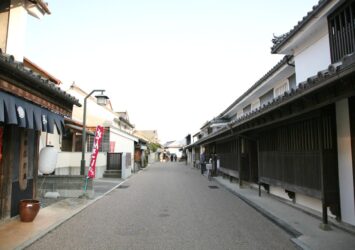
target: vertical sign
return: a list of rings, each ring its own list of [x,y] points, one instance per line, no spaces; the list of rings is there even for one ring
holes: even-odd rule
[[[88,174],[88,178],[94,178],[95,176],[96,166],[96,162],[99,149],[103,136],[104,130],[103,126],[99,125],[96,129],[92,152],[89,169]]]
[[[115,150],[115,141],[110,141],[110,153],[113,153]]]

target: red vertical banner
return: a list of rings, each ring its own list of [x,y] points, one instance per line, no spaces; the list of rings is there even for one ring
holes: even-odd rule
[[[99,125],[96,129],[95,136],[93,144],[92,154],[91,156],[90,165],[88,173],[88,178],[94,178],[95,176],[96,168],[96,164],[97,156],[99,151],[99,147],[103,138],[104,130],[103,126]]]
[[[110,141],[110,153],[113,153],[115,150],[115,141]]]

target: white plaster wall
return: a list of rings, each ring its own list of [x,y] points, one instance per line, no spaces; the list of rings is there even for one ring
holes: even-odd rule
[[[10,11],[9,20],[8,36],[7,38],[6,53],[10,54],[14,56],[16,61],[23,62],[25,43],[26,30],[27,22],[27,11],[24,7],[21,0],[12,0],[11,3],[12,7]]]
[[[55,168],[56,175],[80,175],[81,153],[82,152],[59,152],[58,155],[56,169]],[[97,157],[95,178],[102,178],[103,174],[106,169],[107,159],[107,154],[104,152],[99,152]],[[85,155],[86,165],[88,166],[90,162],[91,153],[86,153]],[[88,169],[89,168],[86,168],[86,173]]]
[[[351,140],[349,115],[348,100],[344,99],[336,103],[337,136],[338,150],[338,160],[339,182],[340,199],[342,220],[350,224],[355,225],[355,216],[354,193],[353,173],[352,162]]]
[[[132,175],[133,159],[131,161],[131,165],[127,166],[126,163],[126,161],[127,153],[123,153],[122,156],[122,179],[126,179],[130,176]]]
[[[178,158],[181,158],[182,154],[182,153],[179,148],[169,148],[167,149],[170,153],[171,154],[176,154]]]
[[[297,84],[304,81],[309,77],[317,74],[317,72],[328,68],[329,64],[331,64],[330,50],[328,33],[322,35],[319,40],[314,43],[308,47],[296,52],[294,58],[295,62],[296,80]]]
[[[270,193],[274,195],[290,201],[292,201],[292,199],[290,199],[285,191],[285,189],[278,187],[270,186]]]
[[[305,195],[298,193],[296,193],[295,196],[295,200],[296,204],[298,204],[316,211],[321,213],[322,211],[322,205],[321,200]],[[289,201],[292,201],[292,199],[290,199],[285,191],[285,189],[278,187],[274,187],[270,186],[270,193],[276,196],[280,197]]]
[[[153,152],[149,154],[148,157],[148,163],[153,163],[159,161],[158,157],[158,153],[157,152]]]
[[[119,133],[119,131],[115,131],[115,130],[111,128],[110,131],[110,141],[114,141],[115,143],[115,147],[114,152],[129,152],[132,154],[132,158],[134,154],[134,140],[128,135],[124,135],[123,133]]]
[[[53,134],[42,132],[40,136],[39,151],[40,150],[48,145],[52,145],[58,152],[61,151],[62,137],[62,136],[57,133],[56,129],[55,127]]]
[[[95,127],[98,125],[102,125],[106,122],[112,122],[117,116],[115,113],[107,109],[106,107],[98,105],[95,98],[91,98],[98,94],[100,93],[96,92],[91,95],[92,96],[87,99],[86,112],[86,125],[88,126]],[[82,122],[83,118],[83,112],[84,100],[85,96],[78,90],[74,89],[70,88],[72,89],[67,90],[68,93],[76,97],[82,105],[82,107],[73,106],[72,118],[75,120]]]
[[[322,212],[322,204],[321,200],[308,196],[307,196],[297,193],[296,196],[296,203],[301,205],[312,209],[319,212]]]
[[[187,163],[191,164],[192,162],[193,164],[192,155],[192,151],[191,153],[188,149],[186,152],[187,159]]]
[[[134,162],[134,137],[131,136],[114,129],[111,128],[110,141],[115,141],[115,151],[113,152],[122,152],[122,178],[125,179],[129,177],[132,173],[132,170]],[[126,161],[127,153],[131,153],[131,164],[130,166],[126,166]]]

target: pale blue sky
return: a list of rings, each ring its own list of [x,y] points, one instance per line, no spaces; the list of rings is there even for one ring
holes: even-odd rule
[[[250,1],[228,0],[131,0],[127,1],[119,0],[96,1],[48,0],[52,15],[46,16],[41,20],[29,18],[26,42],[26,56],[68,85],[73,81],[88,92],[96,88],[104,88],[111,99],[115,111],[128,111],[132,123],[139,129],[157,129],[161,141],[181,139],[189,133],[196,133],[203,124],[219,114],[278,62],[283,56],[270,54],[271,41],[273,34],[281,34],[289,31],[318,2],[314,0],[256,0]]]

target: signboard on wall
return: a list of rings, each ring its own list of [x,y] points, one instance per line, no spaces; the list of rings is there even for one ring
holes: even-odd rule
[[[109,152],[112,153],[115,151],[115,141],[110,141],[110,147]]]
[[[131,165],[131,153],[126,153],[126,168],[129,168]]]

